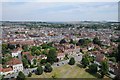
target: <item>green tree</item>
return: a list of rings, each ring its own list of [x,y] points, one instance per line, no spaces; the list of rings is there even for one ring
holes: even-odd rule
[[[107,74],[109,70],[108,62],[106,61],[102,61],[101,64],[101,78],[103,78],[105,74]]]
[[[31,77],[32,75],[31,71],[30,73],[29,71],[28,77]]]
[[[49,47],[46,43],[45,43],[41,45],[43,50],[44,49],[45,49]]]
[[[19,46],[20,48],[20,44],[16,44],[17,49]]]
[[[45,50],[44,49],[41,53],[41,54],[46,55],[47,55],[47,51]]]
[[[41,75],[43,73],[43,69],[42,66],[38,66],[37,71],[37,75]]]
[[[40,64],[44,64],[47,63],[46,59],[42,59],[40,62]]]
[[[47,57],[47,62],[51,63],[52,64],[57,60],[57,56],[56,49],[52,48],[53,49],[50,49],[48,54]]]
[[[37,55],[40,55],[41,51],[40,53],[40,50],[36,49],[34,53]]]
[[[74,65],[75,63],[75,59],[72,57],[71,57],[68,63],[70,65]]]
[[[62,39],[60,42],[60,44],[62,44],[67,43],[65,39]]]
[[[23,45],[22,48],[25,52],[28,51],[29,51],[28,45]]]
[[[21,72],[18,73],[17,80],[25,80],[25,76],[23,72],[19,71]]]
[[[70,39],[70,42],[68,43],[73,44],[74,40],[73,42],[73,39]]]
[[[89,66],[87,67],[89,67],[89,71],[92,73],[97,73],[97,69],[98,65],[94,63],[93,63]]]
[[[117,62],[120,62],[120,44],[118,44],[116,57]]]
[[[89,65],[89,58],[85,56],[85,57],[82,58],[82,61],[81,61],[84,67],[85,68],[87,68],[85,67]]]
[[[51,64],[47,63],[45,66],[44,71],[47,72],[51,72],[52,70]]]
[[[101,45],[101,41],[97,38],[99,37],[95,37],[93,40],[93,43],[96,44]]]
[[[47,45],[50,47],[52,47],[53,43],[54,42],[49,42]]]
[[[36,66],[37,61],[35,58],[33,61],[34,66],[35,64]]]
[[[29,64],[27,59],[25,58],[22,59],[22,60],[24,68],[28,68],[28,64]]]
[[[31,48],[31,52],[33,52],[33,53],[37,50],[37,46],[32,46]]]
[[[79,45],[84,45],[85,43],[85,39],[80,39],[77,43],[77,45],[81,46]]]
[[[2,46],[2,50],[6,50],[8,48],[7,44],[3,43]]]
[[[15,49],[15,45],[9,44],[8,43],[8,48],[12,50]]]
[[[69,59],[68,54],[65,54],[64,60],[65,58],[65,60]]]

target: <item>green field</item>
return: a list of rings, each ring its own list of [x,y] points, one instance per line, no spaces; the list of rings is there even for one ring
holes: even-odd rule
[[[53,75],[55,78],[97,78],[97,75],[91,75],[90,73],[86,72],[84,68],[81,68],[77,66],[76,65],[72,66],[66,64],[66,65],[58,67],[53,67],[53,71],[50,73],[45,73],[45,72],[41,75],[37,75],[33,74],[31,78],[52,78]]]

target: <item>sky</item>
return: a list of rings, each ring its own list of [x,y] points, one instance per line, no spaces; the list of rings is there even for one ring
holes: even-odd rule
[[[47,21],[51,22],[56,21],[54,22],[69,21],[118,21],[118,3],[116,2],[2,2],[1,4],[2,4],[0,12],[1,13],[3,14],[0,17],[1,20],[2,18],[2,21]]]

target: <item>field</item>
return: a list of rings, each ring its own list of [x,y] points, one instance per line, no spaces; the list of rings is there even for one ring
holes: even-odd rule
[[[56,78],[97,78],[97,75],[91,75],[90,73],[86,72],[84,68],[81,68],[77,66],[76,65],[72,66],[65,64],[67,65],[65,65],[58,67],[53,67],[53,71],[50,73],[45,73],[45,72],[41,75],[37,75],[33,74],[31,78],[52,78],[54,76]]]

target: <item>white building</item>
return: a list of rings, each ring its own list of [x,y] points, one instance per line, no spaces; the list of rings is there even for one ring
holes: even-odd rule
[[[7,62],[7,66],[11,66],[13,68],[13,72],[16,72],[23,71],[23,65],[21,61],[17,58],[15,58],[11,59],[11,60]]]
[[[63,60],[65,58],[65,54],[63,53],[58,53],[57,57],[59,60]]]
[[[12,51],[11,55],[12,53],[12,57],[16,57],[20,55],[22,51],[22,48],[18,48],[16,49],[13,51]]]

